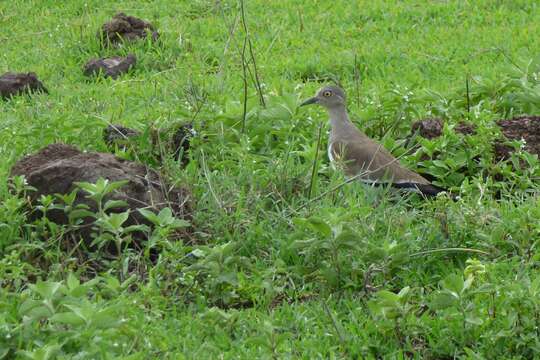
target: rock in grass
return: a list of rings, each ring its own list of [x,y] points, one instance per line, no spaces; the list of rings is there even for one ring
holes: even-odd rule
[[[39,81],[36,74],[32,72],[26,73],[18,73],[8,72],[0,76],[0,96],[5,99],[18,95],[25,93],[40,92],[49,93],[45,87],[41,81]]]
[[[106,77],[110,77],[114,79],[120,75],[129,71],[136,63],[136,58],[134,54],[130,54],[126,57],[114,56],[115,57],[106,58],[92,59],[88,61],[84,67],[84,75],[88,76],[92,76],[97,75],[101,73]]]
[[[159,36],[154,26],[150,23],[135,17],[127,15],[123,13],[118,13],[108,22],[103,25],[101,31],[98,36],[103,41],[105,45],[111,44],[116,45],[126,41],[129,42],[135,41],[139,39],[145,38],[150,35],[152,40],[156,41]]]
[[[25,175],[29,185],[37,189],[29,194],[31,202],[35,205],[41,195],[68,194],[76,188],[76,182],[86,182],[95,183],[101,178],[107,179],[111,182],[126,180],[126,184],[105,197],[104,202],[111,200],[117,200],[124,201],[127,205],[111,210],[119,213],[130,209],[130,214],[125,226],[139,224],[151,224],[136,210],[143,208],[159,211],[165,207],[170,207],[178,218],[191,218],[191,196],[186,187],[172,187],[166,183],[159,173],[142,164],[118,158],[109,153],[83,152],[70,145],[60,144],[52,144],[33,154],[25,157],[17,162],[11,170],[11,176]],[[74,204],[85,204],[93,212],[98,211],[95,202],[87,198],[84,191],[79,190]],[[63,210],[51,210],[46,214],[50,220],[60,224],[66,224],[68,220]],[[89,227],[83,227],[80,233],[85,240],[91,242],[91,235]],[[84,223],[89,224],[92,218],[85,218]],[[42,216],[36,210],[35,216]]]

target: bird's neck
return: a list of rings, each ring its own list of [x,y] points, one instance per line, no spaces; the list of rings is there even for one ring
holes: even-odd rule
[[[345,106],[341,106],[337,107],[327,108],[330,117],[331,133],[331,137],[342,136],[342,137],[346,136],[352,132],[358,131],[354,125],[350,120]]]

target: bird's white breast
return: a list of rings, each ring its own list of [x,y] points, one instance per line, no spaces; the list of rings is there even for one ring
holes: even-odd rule
[[[330,143],[327,150],[329,161],[330,159],[331,163],[335,163],[333,162],[335,161],[332,153],[332,143]]]

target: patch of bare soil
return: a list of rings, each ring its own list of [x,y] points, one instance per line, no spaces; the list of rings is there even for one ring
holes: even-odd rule
[[[442,135],[444,125],[444,121],[439,118],[431,118],[417,121],[412,124],[411,131],[411,136],[418,134],[424,138],[431,139],[436,138]],[[459,122],[454,128],[454,132],[464,135],[471,135],[476,133],[476,127],[473,123]]]
[[[525,140],[525,150],[530,153],[540,155],[540,116],[522,116],[511,119],[498,121],[497,123],[506,139],[511,140]],[[494,144],[495,156],[497,160],[508,159],[514,148],[499,141]]]

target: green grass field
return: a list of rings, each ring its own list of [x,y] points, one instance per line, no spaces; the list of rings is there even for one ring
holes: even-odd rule
[[[534,0],[416,1],[277,1],[245,0],[245,33],[238,1],[86,1],[15,0],[0,2],[0,71],[35,72],[51,93],[17,97],[0,103],[0,359],[253,359],[322,358],[532,359],[540,357],[540,251],[539,158],[517,150],[509,161],[495,162],[491,141],[501,135],[494,121],[524,114],[540,116],[540,7]],[[92,278],[84,265],[62,251],[47,219],[30,220],[23,197],[10,192],[7,183],[10,168],[19,158],[54,142],[64,142],[89,151],[108,151],[100,133],[111,122],[144,131],[194,119],[196,132],[187,168],[168,157],[159,168],[172,180],[187,183],[195,198],[190,241],[162,233],[157,239],[161,253],[156,263],[127,250],[127,259],[147,269],[122,279],[113,260],[109,269]],[[450,188],[461,197],[455,202],[444,196],[426,201],[416,195],[404,196],[354,183],[343,186],[344,176],[331,168],[326,154],[327,115],[321,108],[298,108],[300,102],[331,81],[339,81],[348,93],[349,111],[357,125],[386,146],[410,168],[432,176],[436,184]],[[102,49],[95,33],[119,10],[156,24],[161,36],[158,43],[144,40],[118,48]],[[81,71],[88,58],[136,53],[138,66],[118,79],[87,79]],[[442,138],[416,141],[419,147],[408,152],[405,139],[414,120],[437,116],[447,121]],[[253,78],[255,69],[248,50],[245,55],[249,73],[245,125],[242,48],[247,35],[251,44],[266,106],[262,106]],[[463,138],[451,129],[463,120],[476,124],[477,133]],[[158,165],[144,150],[120,155]],[[319,152],[317,138],[321,125],[323,134]]]

